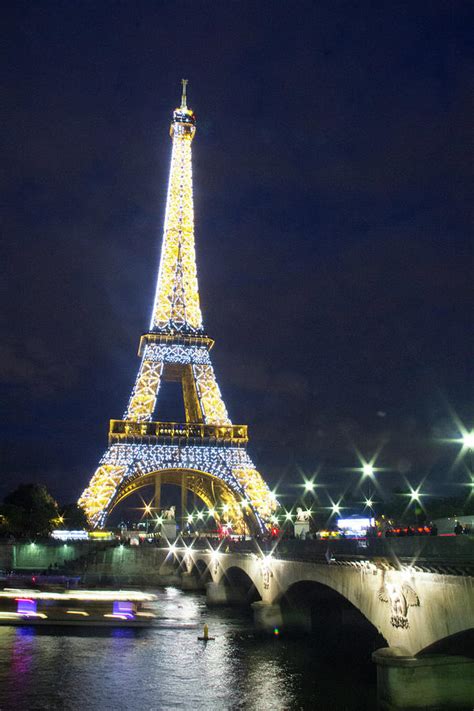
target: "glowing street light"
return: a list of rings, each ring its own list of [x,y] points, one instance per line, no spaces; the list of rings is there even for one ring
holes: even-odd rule
[[[314,492],[315,488],[315,485],[313,481],[311,480],[307,480],[306,482],[305,480],[304,488],[305,492],[310,493]]]
[[[464,448],[470,450],[474,450],[474,429],[469,432],[465,431],[462,435],[461,439],[459,440],[462,444]]]
[[[208,513],[210,517],[214,517],[216,513],[214,508],[210,508],[208,512]]]
[[[456,457],[453,467],[454,469],[461,461],[465,460],[467,469],[472,479],[473,471],[474,439],[474,429],[468,430],[455,412],[451,411],[453,420],[458,432],[458,436],[453,438],[448,438],[441,441],[459,444],[461,447]]]
[[[370,458],[365,458],[356,446],[355,451],[359,463],[359,467],[352,468],[353,471],[358,471],[362,474],[362,479],[367,478],[374,480],[377,472],[383,471],[383,468],[375,466],[379,457],[383,445],[379,445]]]
[[[333,516],[335,514],[339,514],[341,510],[339,503],[333,503],[331,507]]]
[[[150,515],[151,513],[151,505],[149,504],[145,504],[144,509],[144,514],[146,515]]]
[[[410,489],[410,500],[419,503],[421,502],[421,495],[420,490],[421,486],[419,486],[415,489],[414,490],[411,486]]]
[[[362,466],[362,472],[364,477],[373,477],[375,470],[374,466],[369,462],[365,462]]]

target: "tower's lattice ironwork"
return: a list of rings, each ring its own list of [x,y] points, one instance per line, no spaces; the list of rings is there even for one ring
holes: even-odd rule
[[[191,147],[196,128],[195,114],[187,106],[186,81],[184,79],[181,106],[174,111],[170,132],[173,141],[161,258],[155,298],[149,332],[141,337],[139,350],[141,365],[123,419],[110,421],[109,446],[79,501],[93,526],[102,528],[108,515],[117,503],[140,487],[150,484],[155,485],[155,506],[159,509],[161,484],[173,483],[181,486],[183,515],[186,508],[186,492],[190,490],[200,497],[218,520],[230,522],[236,532],[243,532],[247,527],[255,531],[262,530],[268,525],[276,504],[275,498],[254,466],[246,450],[247,426],[232,424],[219,389],[210,357],[213,341],[204,333],[199,296],[195,253]],[[168,380],[181,382],[186,423],[152,421],[159,396],[160,383]]]

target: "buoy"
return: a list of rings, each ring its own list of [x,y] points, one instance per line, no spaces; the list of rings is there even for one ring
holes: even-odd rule
[[[198,639],[200,641],[206,641],[204,642],[211,641],[212,641],[216,638],[210,637],[209,636],[209,632],[208,625],[204,624],[203,632],[203,636],[199,636]]]

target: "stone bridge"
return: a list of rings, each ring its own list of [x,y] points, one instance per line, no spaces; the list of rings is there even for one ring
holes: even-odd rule
[[[180,585],[184,590],[205,590],[208,605],[246,604],[252,606],[256,627],[265,632],[316,633],[323,649],[338,638],[348,645],[354,654],[369,654],[374,648],[373,658],[377,665],[379,704],[381,709],[450,709],[472,711],[474,705],[474,537],[455,537],[318,541],[280,541],[276,546],[254,541],[232,543],[180,540],[166,548],[146,543],[136,547],[108,543],[48,544],[17,544],[0,546],[0,569],[36,573],[51,566],[67,574],[80,574],[85,584],[116,586],[140,585],[149,588],[164,585]]]
[[[474,630],[474,539],[464,537],[447,539],[428,538],[362,541],[294,541],[282,542],[273,550],[249,544],[230,544],[217,550],[194,546],[177,546],[172,552],[183,571],[182,582],[184,589],[206,589],[208,605],[248,603],[252,605],[256,627],[263,631],[316,631],[322,623],[332,625],[333,632],[355,630],[352,624],[357,617],[374,631],[381,647],[372,655],[378,666],[379,707],[389,709],[429,708],[474,708],[474,652],[472,645]]]

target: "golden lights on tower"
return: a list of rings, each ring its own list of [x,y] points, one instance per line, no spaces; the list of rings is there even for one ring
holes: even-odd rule
[[[196,130],[195,115],[187,105],[186,86],[188,80],[183,80],[181,106],[174,111],[170,131],[173,142],[160,266],[149,333],[142,337],[139,350],[142,360],[123,420],[110,420],[109,447],[79,501],[92,525],[102,527],[114,505],[142,485],[144,479],[160,471],[165,477],[181,476],[210,509],[222,511],[221,517],[238,533],[244,532],[249,521],[257,531],[269,525],[278,503],[246,452],[247,428],[243,425],[232,425],[217,382],[209,353],[214,342],[204,334],[198,288],[195,250],[191,144]],[[160,385],[165,380],[181,381],[187,423],[153,422],[153,417],[159,398]]]

